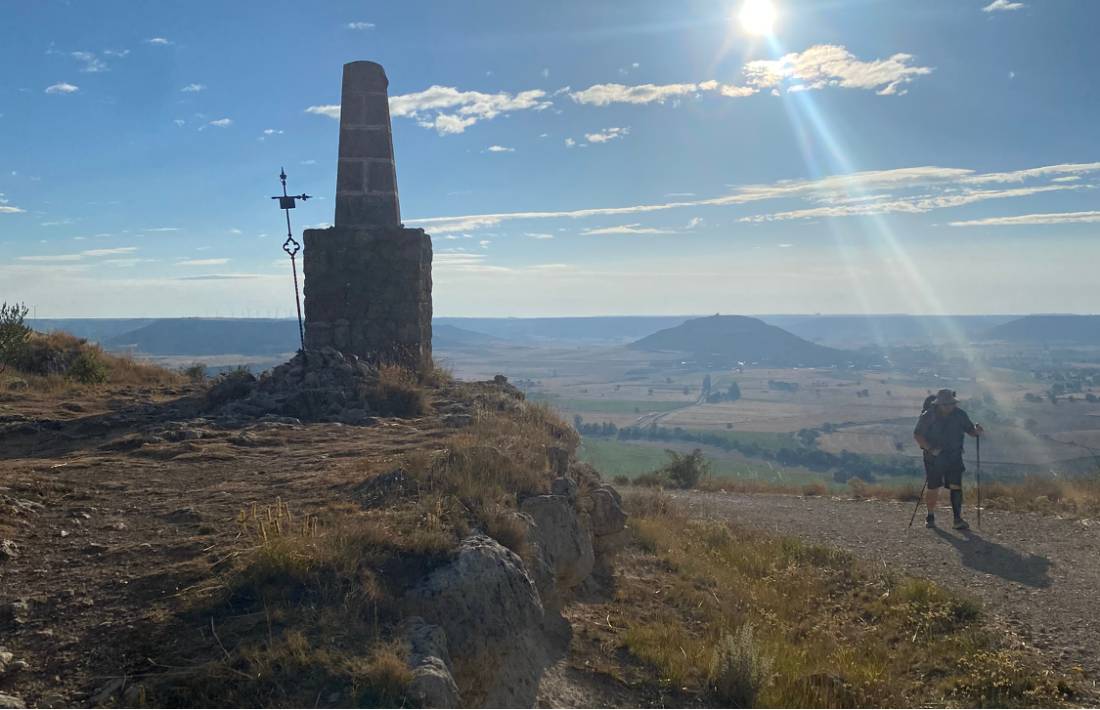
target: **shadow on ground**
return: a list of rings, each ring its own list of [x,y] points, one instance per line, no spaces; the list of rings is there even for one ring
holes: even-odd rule
[[[1019,552],[1003,545],[989,541],[973,530],[961,531],[962,537],[958,537],[936,527],[935,534],[949,543],[959,551],[961,564],[976,571],[994,575],[1003,579],[1034,588],[1048,588],[1052,582],[1049,572],[1051,561],[1043,556]]]

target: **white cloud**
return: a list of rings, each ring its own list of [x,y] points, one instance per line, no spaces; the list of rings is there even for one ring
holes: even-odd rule
[[[172,45],[173,42],[163,37],[154,37],[146,40],[145,39],[145,43],[152,45],[159,46],[165,46]]]
[[[671,234],[675,231],[648,227],[642,227],[639,223],[583,230],[581,234],[586,236],[603,235],[638,235]]]
[[[687,229],[693,229],[699,226],[703,223],[703,218],[698,217],[691,218],[686,226]]]
[[[120,58],[124,58],[130,54],[130,50],[127,49],[121,50],[104,49],[103,53],[104,55],[116,57]]]
[[[340,106],[337,104],[332,104],[330,105],[318,105],[310,106],[305,109],[305,112],[317,115],[320,115],[339,120],[340,114]]]
[[[215,120],[209,121],[208,125],[222,128],[223,127],[227,127],[233,124],[233,120],[229,118],[222,118]]]
[[[981,226],[1041,225],[1080,223],[1100,223],[1100,211],[1088,211],[1086,212],[1059,213],[1031,214],[1005,217],[1000,217],[950,222],[950,226],[960,227]]]
[[[776,245],[779,248],[791,248],[793,245],[789,243],[780,243]]]
[[[747,63],[744,70],[748,84],[757,89],[778,88],[786,82],[796,82],[787,90],[815,90],[833,86],[876,91],[880,96],[904,93],[901,86],[912,81],[914,77],[931,73],[933,68],[912,65],[913,55],[898,53],[888,58],[869,61],[859,60],[842,45],[815,45],[802,52],[789,53],[776,60],[758,60]]]
[[[897,213],[910,214],[921,214],[935,210],[962,206],[988,200],[1021,197],[1053,191],[1080,189],[1079,185],[1049,185],[1001,190],[967,190],[942,194],[882,200],[836,206],[821,207],[742,217],[739,222],[761,222],[866,215],[877,215]]]
[[[195,93],[203,91],[207,88],[205,85],[197,83],[192,83],[185,86],[180,89],[181,92],[190,93]]]
[[[491,244],[491,240],[486,239],[484,240],[480,240],[479,243],[479,247],[483,249],[487,249],[490,245]]]
[[[346,28],[353,30],[369,30],[375,28],[375,24],[370,22],[356,21],[354,22],[350,22],[346,24]]]
[[[243,233],[239,228],[229,228],[231,229],[227,230],[229,233],[235,235],[239,235]]]
[[[186,121],[182,119],[174,119],[173,122],[176,125],[180,127],[184,126],[186,123]]]
[[[598,132],[585,134],[586,140],[590,143],[603,143],[618,139],[628,135],[630,131],[630,127],[610,127]]]
[[[645,104],[656,102],[661,103],[673,98],[694,94],[700,91],[700,85],[695,83],[668,84],[664,85],[646,84],[631,86],[615,83],[595,84],[586,89],[568,94],[577,103],[599,106],[604,106],[614,103]]]
[[[1009,199],[1057,190],[1082,189],[1082,185],[1060,183],[1007,190],[975,190],[970,185],[1023,173],[1045,175],[1068,169],[1068,166],[1050,166],[1009,173],[977,173],[972,169],[920,166],[835,175],[813,180],[786,180],[768,184],[737,186],[728,194],[707,198],[611,207],[603,207],[556,211],[534,211],[410,219],[405,221],[421,226],[433,233],[464,232],[495,226],[505,221],[566,218],[570,219],[637,214],[674,209],[738,205],[775,199],[801,199],[828,206],[745,217],[742,221],[764,221],[894,213],[921,213],[993,199]],[[923,195],[893,196],[896,191],[911,191],[918,188],[927,190]]]
[[[200,266],[223,265],[229,262],[229,258],[207,258],[205,259],[191,259],[181,260],[176,262],[176,266]]]
[[[136,251],[138,247],[122,247],[98,249],[89,250],[81,252],[81,256],[96,257],[107,256],[124,254],[128,254]]]
[[[543,68],[540,72],[543,78],[548,78],[550,74],[550,70],[547,68]]]
[[[69,94],[77,92],[80,88],[78,86],[65,82],[60,82],[49,86],[45,89],[45,93],[50,94]]]
[[[264,135],[281,135],[285,131],[276,129],[269,128],[263,130]]]
[[[107,71],[109,68],[105,62],[97,57],[94,53],[83,51],[73,51],[70,55],[84,65],[80,67],[79,71],[83,73],[97,73]]]
[[[514,148],[497,145],[492,145],[487,148],[488,152],[498,153],[507,152],[515,152]]]
[[[80,261],[87,257],[95,258],[106,256],[114,256],[126,254],[130,254],[136,251],[138,247],[118,247],[114,248],[110,248],[87,250],[77,253],[50,255],[41,255],[23,256],[17,257],[18,260],[29,262],[75,262]]]
[[[576,141],[572,138],[566,138],[565,140],[564,138],[564,143],[567,147],[571,148],[576,146]]]
[[[554,238],[554,235],[547,233],[540,233],[528,232],[523,235],[537,240],[549,240]]]
[[[0,214],[13,214],[24,213],[25,210],[11,205],[5,204],[0,204]]]
[[[156,232],[161,233],[182,231],[177,227],[159,227],[155,228],[147,228],[140,230],[143,232]]]
[[[391,116],[412,118],[422,127],[435,129],[440,135],[462,133],[468,127],[482,120],[491,120],[502,113],[523,110],[543,110],[551,106],[551,102],[545,100],[546,94],[543,90],[529,90],[513,94],[502,92],[491,94],[475,91],[461,91],[453,87],[434,85],[423,91],[390,97],[389,103]],[[309,112],[331,115],[326,111],[317,110]],[[327,107],[310,107],[320,109]]]
[[[1009,0],[994,0],[990,4],[982,8],[982,11],[988,13],[998,11],[1011,11],[1024,8],[1026,5],[1021,2],[1013,2]]]
[[[1054,176],[1063,176],[1052,180],[1062,182],[1067,182],[1079,179],[1082,175],[1100,171],[1100,162],[1087,163],[1061,164],[1007,172],[991,173],[975,175],[964,179],[963,182],[979,184],[984,183],[1001,183],[1022,182],[1027,179]]]

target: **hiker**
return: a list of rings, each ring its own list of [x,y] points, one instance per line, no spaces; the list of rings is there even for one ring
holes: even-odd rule
[[[946,485],[950,492],[950,500],[954,518],[953,529],[966,530],[970,527],[962,517],[962,475],[965,470],[963,459],[964,434],[977,438],[984,433],[983,427],[974,424],[964,410],[957,407],[956,393],[948,389],[941,389],[931,401],[925,400],[925,407],[914,430],[914,438],[923,452],[927,484],[926,502],[927,506],[926,527],[935,527],[935,509],[938,502],[939,489]]]

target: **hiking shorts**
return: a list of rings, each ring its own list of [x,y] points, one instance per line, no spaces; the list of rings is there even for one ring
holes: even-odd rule
[[[954,455],[942,453],[938,456],[924,456],[924,462],[927,484],[929,489],[937,489],[946,486],[950,489],[962,489],[962,475],[965,470],[961,454]]]

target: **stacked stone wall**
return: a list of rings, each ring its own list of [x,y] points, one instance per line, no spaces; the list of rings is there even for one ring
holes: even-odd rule
[[[322,230],[307,230],[304,237],[306,349],[332,347],[376,364],[394,363],[419,370],[431,359],[431,267],[432,251],[430,238],[423,230],[398,227],[382,227],[351,229],[336,227]]]

